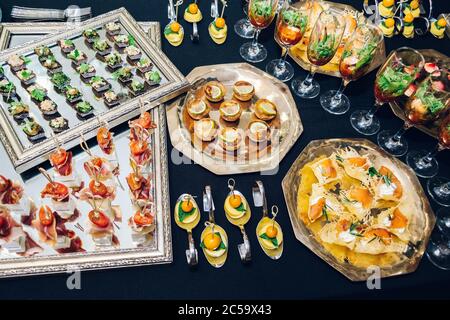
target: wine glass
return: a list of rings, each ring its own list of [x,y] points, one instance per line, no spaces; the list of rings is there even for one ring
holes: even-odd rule
[[[244,38],[250,39],[254,37],[255,29],[250,22],[249,18],[248,17],[248,1],[250,0],[241,0],[241,2],[243,6],[243,10],[246,16],[246,17],[239,20],[238,20],[234,26],[235,33],[241,37]]]
[[[320,91],[320,86],[317,81],[314,80],[314,75],[318,67],[327,64],[334,56],[340,44],[345,28],[345,20],[344,15],[341,11],[334,9],[327,9],[329,10],[322,11],[316,21],[312,31],[307,49],[307,56],[311,66],[308,76],[303,80],[297,78],[292,81],[291,86],[295,94],[303,98],[311,99],[317,96]]]
[[[258,43],[258,38],[261,30],[267,28],[273,20],[278,8],[278,0],[249,0],[248,9],[248,14],[251,24],[254,26],[255,30],[253,41],[245,43],[240,47],[240,55],[244,60],[255,63],[263,61],[267,56],[267,49],[262,44]]]
[[[437,89],[431,77],[429,77],[420,83],[418,88],[414,95],[409,98],[405,106],[405,113],[406,117],[403,127],[396,132],[395,133],[389,130],[385,130],[380,132],[377,137],[379,146],[383,148],[386,151],[397,157],[404,155],[408,149],[408,143],[404,136],[407,130],[415,124],[422,124],[429,123],[439,117],[447,109],[450,102],[449,97],[449,91]]]
[[[442,122],[439,129],[439,141],[434,150],[430,151],[413,151],[409,152],[406,158],[407,163],[415,172],[419,176],[425,178],[430,178],[436,175],[439,170],[439,166],[437,161],[435,157],[437,153],[445,149],[450,149],[450,115],[448,115]],[[447,99],[447,108],[449,107],[450,99],[450,93],[446,91]]]
[[[286,1],[278,15],[275,32],[275,37],[277,41],[282,47],[284,51],[280,59],[275,59],[269,62],[266,67],[266,72],[284,82],[288,81],[294,76],[294,68],[286,59],[290,48],[298,43],[302,38],[306,30],[308,23],[311,10],[311,7],[308,0],[292,0],[289,5],[289,1]]]
[[[365,74],[370,66],[373,59],[376,54],[380,44],[383,39],[383,35],[380,29],[372,24],[368,23],[359,25],[355,30],[346,43],[339,64],[339,70],[342,77],[341,87],[337,90],[331,90],[321,95],[320,100],[321,106],[329,113],[338,115],[346,113],[350,107],[350,103],[348,97],[343,92],[350,82],[358,79]]]
[[[446,270],[450,270],[450,210],[447,208],[442,208],[436,212],[436,225],[431,236],[426,253],[428,258],[432,264],[439,268]]]
[[[350,117],[351,124],[355,130],[364,135],[372,135],[378,132],[380,125],[380,121],[375,115],[376,111],[384,104],[394,100],[401,96],[412,82],[414,81],[419,73],[422,69],[424,64],[424,58],[418,51],[408,47],[402,47],[391,52],[382,67],[378,70],[374,86],[375,104],[370,110],[358,110],[352,113]]]

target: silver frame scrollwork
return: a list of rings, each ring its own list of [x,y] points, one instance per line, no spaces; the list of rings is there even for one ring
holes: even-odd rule
[[[63,31],[58,30],[43,39],[28,42],[13,48],[0,52],[0,61],[5,61],[14,54],[23,54],[32,50],[35,46],[51,44],[62,38],[66,38],[78,33],[84,29],[102,25],[110,21],[119,20],[136,40],[142,49],[158,67],[170,82],[139,97],[150,102],[150,108],[154,107],[171,99],[188,90],[190,84],[182,74],[153,42],[149,41],[146,34],[125,8],[121,8],[80,23],[72,28],[67,28]],[[7,118],[4,112],[0,112],[0,138],[17,172],[21,173],[47,160],[47,155],[56,148],[52,139],[47,139],[28,148],[23,149],[12,127],[12,123]],[[139,98],[135,98],[124,104],[103,113],[97,117],[86,121],[81,124],[58,135],[58,138],[68,149],[78,144],[78,139],[81,133],[88,139],[94,136],[99,124],[96,118],[103,121],[107,121],[111,127],[115,126],[126,121],[139,114]],[[55,29],[55,25],[50,24],[46,29],[50,32]]]

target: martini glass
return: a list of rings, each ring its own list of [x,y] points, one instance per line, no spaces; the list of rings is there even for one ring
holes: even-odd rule
[[[320,86],[317,81],[314,80],[314,75],[318,67],[325,65],[333,58],[340,44],[345,28],[345,21],[343,12],[333,9],[329,9],[321,12],[312,30],[307,49],[307,56],[311,65],[309,74],[304,80],[298,79],[294,79],[291,84],[294,93],[302,98],[311,99],[317,96],[320,92]]]
[[[320,96],[320,102],[322,107],[329,113],[338,115],[346,113],[350,107],[350,102],[347,96],[343,92],[349,83],[362,77],[368,70],[383,38],[383,34],[379,28],[372,24],[363,24],[357,27],[346,43],[343,51],[339,65],[339,70],[342,77],[341,87],[337,90],[331,90]]]
[[[351,124],[355,130],[364,135],[372,135],[378,132],[380,128],[380,121],[375,115],[376,111],[384,104],[395,100],[402,95],[408,87],[416,78],[422,69],[424,64],[424,58],[418,51],[407,47],[402,47],[391,52],[387,58],[383,66],[378,70],[374,86],[375,104],[370,110],[358,110],[352,113],[350,117]]]
[[[288,81],[294,76],[294,68],[286,59],[290,48],[300,42],[306,30],[308,24],[311,7],[308,0],[293,0],[290,5],[288,0],[284,3],[278,15],[275,32],[275,39],[283,48],[282,58],[270,61],[266,67],[266,72],[284,82]]]
[[[240,47],[240,55],[246,61],[255,63],[263,61],[267,56],[267,49],[262,44],[258,43],[258,38],[261,30],[267,28],[273,20],[278,8],[278,0],[249,0],[248,11],[250,22],[254,26],[255,30],[253,41],[245,43]]]
[[[241,37],[244,38],[250,39],[254,37],[255,30],[248,17],[248,0],[241,0],[241,2],[243,6],[243,10],[246,16],[246,17],[239,20],[238,20],[234,26],[235,33]]]

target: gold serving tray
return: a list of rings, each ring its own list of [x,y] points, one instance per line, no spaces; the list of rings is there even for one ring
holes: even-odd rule
[[[352,281],[361,281],[366,280],[372,274],[365,269],[358,268],[350,264],[340,262],[318,242],[313,234],[298,216],[297,212],[297,197],[300,180],[299,170],[307,163],[322,155],[328,156],[339,148],[352,147],[362,154],[366,154],[372,157],[376,165],[386,164],[393,168],[397,168],[395,173],[403,185],[408,187],[411,202],[415,207],[418,214],[411,230],[413,244],[418,242],[418,246],[410,258],[405,257],[400,263],[380,270],[382,277],[387,277],[405,274],[415,271],[423,255],[435,223],[435,216],[430,206],[428,199],[423,190],[418,179],[412,169],[396,158],[389,155],[376,145],[368,140],[364,139],[327,139],[325,140],[316,140],[309,143],[296,159],[282,181],[282,187],[292,226],[297,239],[328,264]]]
[[[438,139],[440,125],[443,118],[441,117],[435,121],[424,125],[420,124],[414,124],[414,127],[427,134],[437,139]],[[433,49],[421,49],[417,50],[424,56],[426,62],[433,61],[440,61],[450,63],[450,58],[444,54],[437,51]],[[404,107],[407,97],[404,96],[397,101],[390,102],[389,105],[396,116],[405,121]]]
[[[186,127],[186,118],[190,119],[183,104],[184,97],[180,98],[169,106],[167,110],[167,121],[172,145],[190,159],[212,172],[219,175],[245,173],[277,169],[280,162],[299,137],[303,131],[303,127],[296,104],[288,88],[285,84],[257,68],[246,63],[234,63],[197,67],[186,76],[191,85],[200,79],[217,80],[223,83],[227,90],[226,99],[231,99],[233,85],[237,80],[246,80],[254,85],[256,94],[252,101],[253,103],[260,98],[267,98],[276,104],[278,109],[278,116],[272,122],[271,127],[276,121],[280,139],[278,143],[273,143],[263,151],[271,150],[267,152],[259,152],[259,156],[255,156],[247,141],[239,148],[237,154],[216,156],[219,153],[204,152],[199,144],[194,144],[192,137],[192,128]],[[241,104],[244,111],[238,124],[228,124],[220,119],[218,108],[220,103],[211,104],[210,117],[218,122],[221,128],[228,126],[234,126],[239,129],[245,130],[253,115],[251,103]],[[203,150],[217,150],[217,139],[207,145]],[[196,92],[190,91],[185,101],[189,101]]]
[[[87,51],[79,37],[84,29],[102,27],[106,22],[117,21],[122,25],[122,32],[128,33],[135,38],[137,46],[141,48],[144,54],[149,57],[160,72],[163,79],[161,85],[145,93],[138,98],[130,98],[118,106],[109,110],[103,106],[102,102],[93,100],[93,93],[89,93],[87,89],[83,90],[85,98],[92,103],[97,111],[96,116],[102,120],[106,120],[113,127],[139,114],[138,108],[139,98],[143,98],[150,103],[151,108],[174,97],[187,90],[189,84],[183,76],[155,44],[149,40],[146,34],[125,9],[121,8],[86,21],[73,27],[36,41],[22,44],[17,47],[8,49],[0,53],[0,62],[3,66],[10,56],[17,54],[32,55],[33,50],[36,46],[43,45],[54,46],[58,39],[69,38],[74,38],[79,47],[90,56],[93,51]],[[33,115],[44,128],[47,138],[43,141],[35,144],[31,144],[24,140],[23,134],[3,107],[0,113],[0,120],[1,126],[0,137],[11,160],[16,170],[21,173],[46,160],[47,156],[55,147],[52,139],[48,139],[52,131],[46,127],[46,122],[39,118],[39,114],[32,112]],[[69,119],[70,129],[58,134],[58,138],[67,148],[71,148],[78,143],[78,138],[82,132],[88,139],[94,135],[99,122],[94,118],[80,122],[75,119],[68,118],[69,109],[63,116]],[[62,60],[63,70],[74,80],[74,76],[69,67],[65,66],[66,61]],[[58,105],[60,110],[64,112],[61,101],[55,101]],[[59,48],[52,48],[55,53]],[[18,93],[22,98],[24,94]],[[103,75],[103,71],[98,73]],[[13,77],[8,74],[8,78]]]
[[[308,25],[304,38],[296,45],[289,49],[289,55],[302,69],[309,71],[311,66],[306,53],[307,46],[304,41],[308,39],[313,26]],[[327,1],[314,1],[315,9],[312,15],[317,17],[321,11],[319,10],[320,6],[325,9],[332,8],[336,8],[342,10],[355,17],[356,21],[360,22],[365,20],[364,14],[349,5]],[[316,72],[336,77],[341,77],[339,70],[339,63],[343,48],[341,43],[341,47],[331,61],[327,64],[318,68]],[[380,47],[377,51],[376,55],[366,73],[366,74],[380,66],[384,61],[386,57],[384,40],[383,40]]]

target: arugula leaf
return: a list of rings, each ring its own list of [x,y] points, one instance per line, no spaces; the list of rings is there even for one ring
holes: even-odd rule
[[[278,242],[276,237],[272,238],[271,238],[265,233],[264,233],[260,235],[260,238],[271,241],[274,246],[277,247],[279,246]]]
[[[433,90],[430,91],[431,82],[428,78],[427,80],[423,81],[417,90],[415,94],[416,98],[420,99],[421,103],[426,107],[428,112],[434,115],[440,112],[446,107],[445,103],[435,96],[435,91]]]
[[[373,57],[376,49],[377,47],[375,43],[369,43],[369,44],[361,49],[357,54],[359,59],[355,66],[355,69],[359,69],[364,66],[371,63]]]
[[[265,0],[255,0],[257,1],[253,1],[250,10],[252,15],[255,16],[262,16],[266,18],[270,17],[273,13],[273,9],[270,3]]]
[[[391,67],[387,67],[378,78],[376,81],[378,86],[381,90],[383,92],[389,93],[394,96],[401,96],[406,89],[414,79],[413,75],[403,71],[399,70],[395,70]]]
[[[370,177],[374,177],[375,176],[379,177],[381,176],[378,172],[375,167],[371,167],[368,169],[368,173]]]
[[[247,210],[243,202],[241,202],[241,204],[236,208],[234,209],[241,212],[246,212]]]
[[[40,102],[42,102],[45,98],[46,96],[46,92],[44,90],[40,89],[33,89],[31,93],[31,96],[36,100]]]
[[[129,45],[134,46],[136,45],[136,41],[134,37],[130,34],[128,36],[128,41]]]

